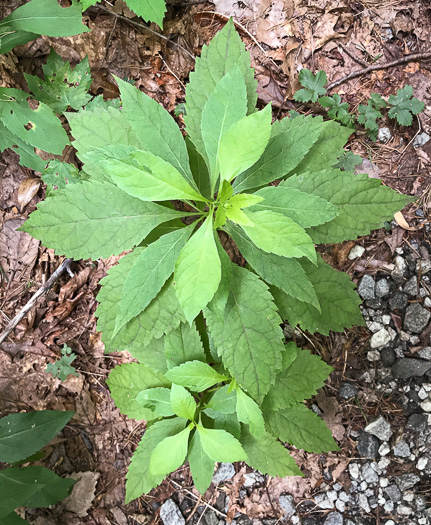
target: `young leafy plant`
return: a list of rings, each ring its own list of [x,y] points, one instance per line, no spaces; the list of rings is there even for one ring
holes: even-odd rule
[[[309,70],[303,67],[299,73],[299,81],[303,88],[297,91],[294,95],[294,99],[301,102],[317,102],[318,98],[326,94],[326,88],[324,87],[327,82],[327,76],[325,71],[321,70],[314,74]]]
[[[209,484],[215,461],[245,460],[257,469],[275,476],[299,475],[299,471],[278,439],[309,451],[322,452],[337,447],[321,420],[302,403],[322,385],[330,369],[307,351],[283,343],[282,318],[309,331],[327,333],[363,323],[357,295],[348,275],[332,269],[315,250],[315,244],[335,243],[365,235],[379,226],[411,200],[365,175],[333,169],[352,130],[332,121],[296,115],[273,123],[270,105],[257,111],[256,81],[249,57],[231,19],[204,49],[187,86],[184,119],[188,136],[185,140],[174,119],[155,101],[125,81],[118,79],[123,109],[104,106],[76,113],[66,113],[86,181],[54,191],[31,215],[23,229],[60,253],[77,259],[107,257],[130,250],[102,281],[96,317],[107,351],[127,350],[140,362],[121,366],[111,372],[108,383],[118,408],[127,415],[150,423],[129,468],[127,487],[128,501],[151,489],[188,459],[197,487],[203,492]],[[249,266],[241,267],[242,256],[231,259],[224,248],[235,243]]]
[[[318,101],[322,107],[328,108],[328,117],[332,119],[340,122],[344,125],[350,127],[354,127],[354,116],[349,113],[349,105],[346,103],[342,103],[340,95],[336,93],[332,97],[330,96],[320,97]]]
[[[6,525],[24,524],[28,523],[14,512],[17,507],[23,506],[32,508],[47,507],[55,504],[65,498],[70,492],[76,481],[69,479],[64,479],[44,467],[33,466],[19,467],[23,463],[27,463],[35,460],[35,454],[52,440],[68,422],[74,414],[73,412],[43,411],[12,414],[0,419],[0,462],[10,463],[15,466],[0,470],[0,522]]]
[[[65,381],[69,375],[73,375],[77,377],[79,375],[74,367],[71,363],[78,357],[73,352],[71,348],[66,345],[65,344],[61,352],[62,357],[54,363],[47,364],[45,371],[51,374],[54,378],[57,377],[62,381]]]
[[[397,91],[397,95],[390,95],[389,100],[389,104],[393,106],[388,113],[389,117],[397,120],[398,124],[405,126],[411,126],[413,119],[413,115],[416,115],[423,111],[425,106],[424,103],[413,97],[413,87],[407,84],[405,87]]]

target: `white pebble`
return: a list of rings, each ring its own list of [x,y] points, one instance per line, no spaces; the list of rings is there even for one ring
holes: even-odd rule
[[[416,465],[418,470],[424,470],[426,466],[428,463],[428,458],[424,457],[420,457]]]
[[[426,412],[431,412],[431,400],[427,400],[420,403],[421,408]]]
[[[348,255],[349,260],[353,260],[357,258],[362,256],[365,251],[365,248],[361,246],[357,245],[355,245],[350,251]]]
[[[381,456],[385,456],[390,452],[390,448],[387,443],[383,443],[380,447],[378,451]]]
[[[425,400],[428,396],[428,394],[426,390],[422,387],[422,389],[421,387],[418,393],[418,397],[422,400]]]

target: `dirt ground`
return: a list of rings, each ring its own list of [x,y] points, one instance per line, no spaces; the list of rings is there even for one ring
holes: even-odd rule
[[[40,74],[51,46],[63,57],[74,64],[88,55],[93,78],[92,93],[115,99],[119,94],[111,74],[133,79],[136,85],[171,111],[184,100],[186,81],[200,49],[233,15],[256,69],[260,105],[272,102],[274,118],[283,118],[291,109],[304,113],[319,113],[320,107],[293,102],[293,94],[298,88],[299,69],[326,70],[329,83],[372,64],[382,64],[412,53],[428,52],[431,39],[431,7],[428,0],[260,0],[170,1],[162,38],[147,31],[132,14],[121,0],[88,9],[85,19],[92,31],[75,37],[50,39],[43,36],[0,57],[0,86],[27,89],[23,73]],[[191,501],[199,502],[187,468],[180,469],[151,494],[124,506],[124,478],[129,460],[145,428],[144,423],[127,419],[119,413],[110,397],[105,381],[110,369],[131,359],[127,352],[105,355],[94,317],[100,280],[117,259],[73,262],[74,278],[64,275],[11,334],[0,350],[0,415],[34,409],[76,410],[76,416],[49,448],[45,464],[62,475],[89,471],[84,497],[77,509],[60,507],[26,515],[47,524],[158,524],[160,504],[173,494],[192,492]],[[330,92],[337,93],[354,109],[375,91],[386,97],[407,84],[414,86],[414,95],[425,103],[425,109],[407,129],[388,121],[381,124],[391,129],[390,141],[372,143],[362,129],[353,134],[347,148],[368,160],[368,167],[389,186],[418,198],[398,219],[400,227],[389,231],[382,229],[356,242],[366,248],[365,256],[351,261],[347,256],[354,242],[324,247],[325,258],[338,268],[349,272],[356,281],[363,275],[389,270],[396,248],[427,241],[425,226],[431,217],[431,141],[417,149],[412,140],[422,132],[431,134],[431,61],[421,60],[373,72],[340,84]],[[45,196],[39,174],[18,165],[18,157],[8,149],[0,157],[0,332],[63,260],[17,229]],[[357,444],[345,434],[347,428],[363,427],[364,414],[371,419],[383,407],[397,418],[403,411],[395,400],[383,400],[369,389],[368,402],[361,407],[340,407],[336,394],[339,384],[346,379],[357,380],[369,364],[365,359],[370,332],[363,327],[327,337],[304,334],[300,342],[321,355],[335,370],[317,402],[341,447],[341,452],[327,455],[324,461],[333,467],[333,475],[342,477]],[[306,476],[303,480],[291,479],[269,483],[239,501],[239,491],[246,468],[239,464],[233,481],[222,489],[229,498],[228,519],[239,512],[258,519],[283,516],[277,498],[285,491],[300,499],[308,497],[323,483],[323,465],[321,456],[295,452]],[[45,372],[46,365],[57,360],[64,343],[73,348],[78,375],[61,382]],[[0,2],[0,19],[24,2]],[[214,486],[206,495],[205,501],[212,506],[221,493]],[[419,220],[414,210],[422,209],[425,217]],[[74,161],[73,150],[67,151],[68,161]]]

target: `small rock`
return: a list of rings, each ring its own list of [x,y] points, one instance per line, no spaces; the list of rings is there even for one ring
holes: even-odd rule
[[[367,360],[371,362],[375,362],[380,361],[380,352],[377,350],[372,350],[367,353]]]
[[[341,501],[343,500],[338,499],[335,503],[335,505],[338,511],[342,512],[341,513],[345,512],[346,506],[345,502]]]
[[[383,328],[383,326],[381,323],[374,321],[369,321],[366,323],[368,328],[372,333],[376,333],[377,332]]]
[[[378,451],[381,456],[385,456],[390,452],[390,448],[387,443],[383,443],[380,447]]]
[[[421,360],[410,358],[398,358],[392,367],[392,374],[394,378],[403,379],[408,379],[414,377],[421,377],[431,368],[431,364]]]
[[[393,449],[393,452],[395,456],[406,458],[410,456],[411,453],[409,445],[404,441],[400,441]]]
[[[427,400],[420,403],[421,408],[426,412],[429,413],[431,412],[431,400]]]
[[[314,501],[317,506],[322,509],[334,509],[334,503],[327,498],[325,494],[318,494],[314,497]]]
[[[375,282],[372,276],[367,274],[363,276],[363,277],[358,287],[358,292],[361,297],[365,300],[370,300],[375,298]]]
[[[221,463],[217,470],[216,471],[212,479],[212,483],[215,485],[219,485],[221,483],[230,479],[236,474],[234,466],[232,463]]]
[[[379,142],[387,143],[392,137],[392,134],[390,129],[386,127],[383,127],[379,129],[378,134],[378,138]],[[418,138],[418,137],[419,136],[415,137]]]
[[[365,428],[365,432],[366,432],[375,436],[382,441],[389,441],[389,440],[393,433],[390,425],[381,415],[377,420],[371,423]]]
[[[370,341],[370,347],[373,348],[380,348],[386,346],[391,341],[391,337],[388,331],[384,328],[373,334]]]
[[[180,510],[176,504],[172,499],[168,499],[160,508],[160,517],[164,525],[185,525],[185,520],[182,515]]]
[[[326,494],[329,500],[334,501],[338,498],[337,492],[334,490],[329,490]]]
[[[343,525],[343,516],[338,512],[331,512],[326,518],[324,524],[325,525]]]
[[[356,387],[350,383],[345,382],[341,385],[339,389],[339,396],[343,399],[347,400],[357,396],[358,395],[358,391]]]
[[[429,308],[430,306],[431,308],[431,298],[429,297],[425,297],[424,302],[424,306]]]
[[[413,333],[419,333],[425,328],[428,323],[430,319],[431,315],[427,309],[423,308],[419,303],[415,303],[408,306],[406,310],[406,314],[404,320],[404,328]]]
[[[408,303],[407,295],[402,292],[396,291],[392,296],[389,301],[389,305],[392,311],[402,309],[406,307]]]
[[[419,413],[415,413],[417,414],[412,414],[408,419],[407,423],[406,424],[406,429],[414,430],[415,431],[419,433],[423,432],[426,430],[427,426],[427,417],[425,414]]]
[[[395,481],[400,491],[405,491],[410,489],[416,485],[420,480],[419,476],[418,476],[414,474],[403,474],[403,475],[395,477]]]
[[[381,298],[387,296],[390,292],[390,287],[388,281],[385,279],[380,279],[376,284],[376,288],[375,290],[376,296]]]
[[[394,502],[399,502],[401,499],[402,494],[396,484],[391,484],[384,488],[384,492],[389,499]]]
[[[294,499],[292,495],[288,494],[284,493],[286,494],[281,494],[279,498],[279,502],[281,507],[285,513],[285,517],[290,519],[292,515],[296,513],[296,508],[294,503]]]
[[[396,355],[393,349],[389,347],[384,347],[380,352],[380,356],[382,363],[385,367],[390,367],[394,364],[396,359]]]
[[[371,510],[369,505],[368,500],[365,494],[361,493],[359,494],[358,495],[358,503],[361,508],[367,513],[370,513]]]
[[[376,459],[378,456],[378,451],[380,444],[379,440],[373,435],[372,435],[365,432],[358,438],[357,451],[360,457],[372,459]]]
[[[410,507],[403,505],[399,505],[397,508],[397,514],[403,516],[408,516],[413,513],[413,511]]]
[[[394,281],[398,284],[400,284],[404,282],[404,276],[407,270],[407,264],[404,258],[400,256],[397,256],[394,262],[395,266],[393,271],[391,272],[391,276]]]
[[[349,260],[353,260],[357,258],[362,256],[365,251],[365,248],[361,246],[357,245],[355,245],[350,251],[348,255]]]
[[[244,474],[244,480],[243,487],[245,488],[249,488],[260,483],[264,482],[264,477],[258,472],[253,472]]]
[[[389,315],[383,315],[382,317],[382,321],[384,325],[389,325],[391,321],[391,316]]]
[[[378,475],[377,474],[370,464],[365,464],[362,469],[362,476],[365,481],[369,484],[377,483],[379,479]]]
[[[427,360],[431,360],[431,347],[424,347],[417,352],[417,357]]]
[[[406,283],[403,287],[403,292],[407,294],[407,295],[416,296],[418,293],[418,280],[416,276],[412,276]]]
[[[422,132],[415,137],[412,143],[413,147],[417,148],[422,147],[430,140],[430,137],[427,133],[423,132]]]
[[[419,274],[424,275],[428,273],[431,269],[431,260],[427,260],[419,259],[416,266],[416,273]]]
[[[424,457],[421,457],[417,462],[416,466],[419,471],[424,470],[428,463],[428,458]]]
[[[382,299],[377,297],[374,299],[373,299],[365,301],[365,305],[369,308],[375,310],[376,310],[382,307]]]
[[[349,472],[351,477],[356,480],[359,478],[360,471],[358,463],[349,463]]]

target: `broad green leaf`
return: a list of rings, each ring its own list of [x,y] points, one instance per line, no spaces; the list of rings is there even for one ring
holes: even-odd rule
[[[251,434],[257,437],[261,436],[265,431],[265,423],[263,417],[262,412],[256,402],[238,387],[237,388],[237,395],[236,412],[239,421],[243,423],[248,424]]]
[[[251,212],[246,209],[245,213],[254,224],[252,227],[244,225],[242,227],[246,234],[257,247],[267,252],[286,257],[292,257],[297,258],[306,257],[312,262],[316,262],[316,253],[313,242],[303,228],[287,216],[268,210],[255,212]]]
[[[126,477],[126,497],[125,502],[126,504],[144,494],[146,494],[163,481],[165,475],[153,476],[149,475],[149,464],[152,453],[158,444],[167,437],[175,435],[182,431],[186,424],[186,420],[179,418],[173,418],[154,423],[151,427],[147,429],[136,450],[132,458]]]
[[[223,309],[226,304],[230,292],[230,288],[232,279],[232,264],[229,256],[226,252],[221,243],[219,236],[215,234],[216,244],[217,250],[220,258],[221,266],[221,278],[219,286],[212,300],[213,302],[217,303],[218,307],[219,308]]]
[[[214,190],[219,174],[219,153],[221,145],[222,137],[229,129],[233,125],[246,115],[247,111],[247,96],[244,78],[238,66],[234,66],[217,84],[207,100],[202,112],[202,136],[205,146],[206,154],[209,161],[211,184]]]
[[[227,204],[225,213],[227,218],[234,223],[242,226],[246,226],[253,227],[254,225],[253,221],[243,212],[239,206],[231,205]]]
[[[163,25],[163,19],[166,12],[166,5],[165,0],[127,0],[127,7],[132,10],[135,14],[139,16],[148,22],[156,22],[162,29]]]
[[[336,93],[333,97],[327,96],[319,98],[319,104],[324,107],[328,109],[328,117],[332,119],[340,121],[343,125],[348,126],[354,126],[355,116],[349,113],[349,103],[342,103],[340,95]]]
[[[3,520],[3,524],[6,525],[28,525],[29,522],[28,522],[23,519],[17,514],[13,512],[4,517]],[[34,38],[38,37],[37,36],[36,34]]]
[[[228,299],[226,304],[215,300],[208,305],[204,312],[210,334],[218,354],[222,358],[224,366],[229,370],[238,384],[257,400],[261,401],[275,380],[277,372],[281,367],[281,357],[284,346],[283,341],[284,337],[279,325],[280,319],[276,312],[276,307],[266,285],[254,274],[232,264],[232,277]]]
[[[205,413],[213,419],[213,425],[215,429],[223,430],[237,439],[239,439],[241,434],[241,426],[238,420],[236,413],[225,414],[218,412],[214,412],[210,409],[206,409]]]
[[[186,418],[193,421],[197,406],[195,401],[193,397],[185,388],[181,386],[176,384],[172,384],[170,395],[170,400],[172,409],[177,416]]]
[[[245,47],[237,33],[232,19],[230,19],[222,30],[217,33],[208,46],[203,46],[201,56],[196,59],[194,72],[190,73],[190,80],[186,87],[186,113],[184,117],[187,132],[199,152],[203,155],[205,150],[201,132],[202,112],[209,97],[217,84],[233,66],[238,66],[244,77],[247,91],[248,113],[254,112],[257,99],[257,82],[254,77],[254,70],[250,66],[250,59],[249,52],[245,51]]]
[[[57,254],[62,254],[78,259],[107,257],[132,248],[138,244],[158,225],[186,214],[149,202],[145,202],[131,197],[118,188],[109,183],[89,182],[85,181],[80,184],[74,185],[64,190],[57,190],[52,197],[40,203],[38,210],[32,213],[22,229],[43,242],[44,246],[55,249]]]
[[[203,157],[197,150],[195,146],[188,136],[186,136],[185,141],[189,157],[190,167],[196,186],[199,191],[201,195],[208,199],[212,198],[211,192],[210,181],[209,173],[208,168]]]
[[[171,406],[171,390],[168,388],[159,387],[157,388],[152,388],[140,391],[136,397],[136,402],[144,408],[150,410],[155,417],[168,417],[175,414]]]
[[[117,316],[114,336],[127,323],[143,311],[159,292],[167,280],[172,274],[175,268],[175,264],[182,249],[187,242],[195,226],[191,225],[164,235],[145,249],[139,256],[126,278],[123,288],[122,295]]]
[[[340,450],[332,437],[331,432],[324,422],[315,413],[309,410],[303,403],[295,406],[278,411],[266,410],[264,414],[267,427],[271,433],[279,438],[282,442],[286,442],[300,449],[310,452],[317,453]]]
[[[205,354],[201,339],[194,323],[190,325],[187,323],[181,323],[178,327],[172,330],[169,334],[164,337],[164,353],[169,364],[169,368],[180,365],[189,361],[200,361],[205,362],[206,360]]]
[[[254,164],[262,155],[268,143],[271,132],[271,120],[272,118],[271,105],[267,105],[265,109],[247,116],[234,123],[222,137],[219,148],[219,156],[220,176],[222,180],[230,181]]]
[[[307,350],[298,350],[296,358],[288,368],[278,374],[274,385],[272,386],[265,399],[265,403],[270,403],[271,408],[278,410],[298,404],[304,400],[310,398],[317,393],[317,390],[323,386],[330,373],[332,368],[322,361],[320,357],[312,354]]]
[[[3,125],[22,140],[30,145],[45,151],[56,154],[61,154],[65,146],[69,144],[69,140],[60,120],[54,114],[49,107],[40,102],[37,109],[31,109],[27,100],[29,97],[28,93],[16,89],[8,88],[0,88],[0,117]]]
[[[287,369],[293,362],[296,358],[297,354],[299,350],[293,342],[291,342],[286,344],[282,355],[282,368],[280,373]]]
[[[130,195],[145,201],[162,201],[176,199],[184,200],[188,199],[204,201],[204,199],[197,191],[193,189],[183,175],[167,162],[147,151],[143,151],[130,146],[108,146],[100,150],[100,163],[105,172],[115,183],[119,187]]]
[[[267,474],[274,477],[299,476],[304,476],[287,449],[268,432],[264,432],[261,436],[257,437],[251,434],[243,424],[240,441],[243,447],[248,456],[248,462],[254,469],[258,470],[263,474]]]
[[[201,392],[214,385],[229,379],[228,377],[220,374],[213,368],[209,365],[200,361],[191,361],[182,364],[176,367],[172,368],[166,372],[165,377],[171,382],[182,386],[194,391]]]
[[[144,357],[155,347],[155,361],[158,354],[163,360],[163,344],[159,345],[154,339],[159,339],[177,327],[185,318],[177,299],[173,280],[169,279],[160,292],[147,307],[145,311],[127,323],[113,339],[116,318],[125,280],[134,263],[142,251],[142,247],[136,249],[121,259],[119,263],[108,271],[108,275],[101,280],[102,288],[97,297],[99,305],[95,314],[98,318],[97,329],[102,332],[102,339],[105,344],[105,352],[128,350],[135,357],[145,364]],[[149,363],[154,362],[152,357]],[[150,363],[150,368],[155,368]]]
[[[328,335],[330,330],[341,332],[347,327],[358,325],[363,326],[364,322],[359,307],[361,300],[356,292],[348,274],[335,270],[319,256],[316,267],[308,263],[303,263],[303,267],[314,288],[321,307],[320,313],[314,306],[289,296],[280,290],[275,288],[271,290],[281,315],[293,326],[300,324],[301,328],[312,333],[317,332]]]
[[[70,492],[75,482],[74,480],[61,478],[53,472],[45,468],[31,466],[23,468],[10,468],[0,471],[0,492],[2,496],[0,499],[0,518],[4,518],[19,506],[34,507],[40,508],[53,505],[65,498]]]
[[[131,418],[139,420],[149,420],[154,419],[153,412],[149,409],[142,406],[137,400],[138,394],[143,390],[161,387],[170,387],[170,382],[162,375],[152,370],[141,364],[135,363],[129,363],[115,367],[110,373],[108,377],[107,382],[116,405],[122,413]]]
[[[23,166],[30,168],[36,171],[43,172],[47,162],[41,159],[35,152],[35,148],[22,140],[16,135],[10,131],[0,122],[0,152],[4,151],[7,148],[9,148],[20,157],[19,163]]]
[[[246,194],[239,194],[233,196],[224,204],[224,208],[226,211],[226,216],[232,221],[238,224],[244,225],[253,226],[253,223],[242,210],[243,208],[247,208],[262,201],[264,199],[258,196]],[[232,192],[233,190],[232,185],[228,184]],[[224,180],[224,185],[226,182]]]
[[[205,220],[205,221],[199,229],[191,238],[182,250],[176,263],[175,271],[176,291],[179,302],[189,323],[190,323],[209,302],[213,297],[219,285],[221,278],[221,265],[214,236],[213,223],[212,215]]]
[[[298,91],[294,94],[294,99],[301,102],[317,102],[318,97],[326,93],[324,86],[327,82],[327,76],[324,70],[320,70],[314,75],[310,70],[303,68],[299,73],[299,82],[305,88]]]
[[[248,263],[267,283],[274,285],[293,297],[310,304],[320,309],[319,303],[314,288],[301,265],[296,259],[288,258],[266,252],[261,250],[255,246],[240,227],[229,222],[224,229],[230,234]]]
[[[86,104],[85,109],[86,112],[91,112],[98,108],[104,109],[106,110],[111,107],[118,110],[121,106],[121,101],[119,98],[113,99],[105,100],[102,94],[94,97],[91,101]]]
[[[306,173],[292,177],[281,183],[281,186],[291,189],[299,189],[303,192],[316,195],[327,200],[336,206],[338,214],[332,221],[312,228],[307,232],[315,243],[334,243],[357,238],[362,235],[368,235],[372,230],[383,226],[385,220],[390,219],[392,215],[404,207],[412,199],[381,184],[381,180],[370,178],[365,174],[355,174],[332,169],[327,169],[313,173]]]
[[[225,386],[217,390],[210,400],[206,405],[207,409],[226,414],[234,413],[236,411],[237,399],[237,391],[235,390],[229,391],[229,385],[225,385]]]
[[[156,101],[125,81],[115,77],[120,89],[121,99],[123,103],[123,112],[139,140],[142,149],[147,151],[169,163],[182,174],[192,187],[196,187],[190,168],[186,145],[178,125],[170,114]]]
[[[211,429],[205,428],[201,425],[197,425],[197,429],[199,434],[203,450],[212,460],[219,462],[226,462],[247,461],[247,455],[243,449],[239,441],[226,431],[218,429]]]
[[[69,185],[76,184],[86,179],[80,177],[79,172],[75,165],[54,159],[55,160],[50,161],[48,165],[42,174],[42,180],[47,184],[47,196],[56,188],[59,189],[65,189]]]
[[[203,449],[198,431],[195,432],[190,441],[187,459],[188,459],[193,479],[194,484],[197,490],[203,495],[210,486],[214,471],[215,461],[209,458]]]
[[[0,27],[0,53],[3,54],[8,52],[17,46],[23,45],[32,40],[35,40],[39,35],[34,33],[28,32],[21,30],[15,30],[11,27]]]
[[[308,153],[312,153],[312,149],[323,133],[328,123],[324,122],[321,117],[301,116],[292,120],[287,118],[275,122],[272,127],[270,140],[263,154],[255,164],[236,178],[233,184],[234,192],[239,193],[250,189],[264,186],[277,179],[281,179],[297,167]]]
[[[188,447],[188,440],[191,430],[190,425],[177,434],[166,438],[157,445],[151,454],[149,468],[149,473],[151,477],[165,476],[174,471],[182,465],[186,458]]]
[[[11,414],[0,419],[0,461],[11,463],[25,459],[37,452],[51,441],[60,431],[64,427],[74,414],[74,412],[64,411],[65,412],[44,410],[44,411]]]
[[[86,57],[80,62],[72,70],[69,62],[65,61],[51,48],[51,50],[46,63],[43,67],[44,75],[44,79],[24,73],[28,86],[36,99],[48,105],[57,114],[66,111],[69,106],[74,109],[78,110],[85,106],[92,96],[88,93],[93,81],[91,77],[88,57]]]
[[[90,7],[96,4],[100,0],[80,0],[80,2],[82,6],[82,11],[84,11]]]
[[[158,372],[165,373],[168,369],[168,363],[164,353],[164,337],[150,339],[152,340],[144,346],[138,342],[132,347],[130,352],[133,356],[136,359],[142,364]],[[132,320],[119,333],[119,337],[127,329],[129,325],[133,326],[134,324]],[[113,339],[116,340],[117,336]]]
[[[390,95],[389,99],[389,103],[393,106],[390,110],[388,114],[390,118],[396,118],[398,123],[403,126],[410,126],[413,120],[412,115],[415,115],[423,111],[425,106],[424,103],[413,97],[413,87],[407,84],[404,88],[397,90],[397,96]]]
[[[281,185],[277,187],[269,187],[258,190],[254,195],[262,197],[262,201],[254,205],[251,211],[269,210],[275,212],[285,215],[304,228],[307,228],[328,222],[335,218],[337,214],[337,207],[333,204],[315,195],[306,193],[296,189],[288,188]]]

